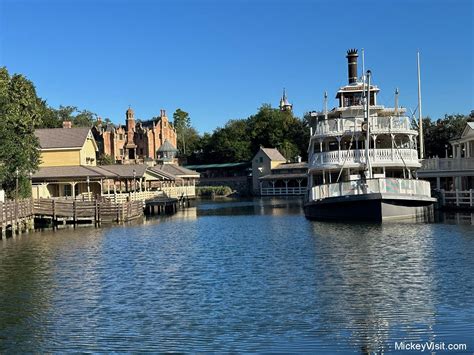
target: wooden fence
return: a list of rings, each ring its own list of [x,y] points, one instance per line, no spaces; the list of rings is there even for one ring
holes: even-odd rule
[[[441,190],[441,202],[442,206],[446,207],[469,208],[474,208],[474,190],[472,189],[463,191],[461,190],[449,191]]]
[[[143,216],[143,201],[132,201],[117,203],[105,200],[82,201],[76,200],[42,199],[34,200],[34,214],[38,217],[50,217],[55,221],[71,221],[75,223],[79,221],[90,221],[99,224],[102,222],[125,222]]]
[[[5,235],[7,228],[11,228],[13,232],[18,229],[20,232],[27,222],[33,218],[33,203],[31,199],[21,199],[17,201],[12,200],[10,201],[0,202],[0,223],[1,231],[2,235]]]

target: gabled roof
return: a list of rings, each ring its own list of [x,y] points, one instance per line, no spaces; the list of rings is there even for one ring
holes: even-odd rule
[[[149,170],[163,172],[179,178],[182,177],[194,177],[198,178],[200,175],[199,173],[193,170],[191,170],[175,164],[161,164],[153,166]]]
[[[132,179],[134,176],[134,170],[135,172],[135,178],[139,178],[143,177],[148,167],[146,164],[128,164],[120,165],[114,164],[116,165],[101,165],[100,168],[116,175],[122,178],[128,178]]]
[[[39,141],[41,149],[59,149],[64,148],[69,149],[76,148],[80,149],[84,144],[89,134],[91,128],[85,127],[79,127],[75,128],[57,128],[39,129],[35,130],[35,134]]]
[[[304,169],[308,168],[308,166],[307,162],[302,162],[298,163],[287,163],[281,164],[271,170],[276,170],[293,169]]]
[[[286,163],[286,158],[275,148],[268,148],[260,147],[261,150],[273,161],[285,161]]]
[[[466,124],[461,134],[457,136],[449,141],[452,145],[454,143],[458,143],[465,140],[463,139],[465,138],[468,140],[473,137],[466,137],[469,133],[470,131],[474,131],[474,122],[466,122]]]
[[[111,178],[115,177],[116,175],[112,173],[102,169],[96,166],[92,167],[88,167],[79,165],[81,166],[62,166],[46,167],[42,167],[31,177],[35,180],[52,180],[64,178],[85,178],[89,177],[90,179]]]

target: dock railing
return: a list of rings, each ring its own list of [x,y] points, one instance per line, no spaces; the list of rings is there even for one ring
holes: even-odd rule
[[[309,191],[309,200],[318,200],[330,197],[336,197],[374,193],[400,194],[405,195],[417,195],[427,197],[431,197],[430,185],[429,181],[409,179],[387,178],[368,179],[365,184],[360,180],[354,181],[334,183],[315,186]]]
[[[440,190],[441,194],[441,205],[445,207],[468,208],[474,208],[474,189],[466,190],[461,190],[447,191],[443,190]]]
[[[105,200],[82,201],[76,200],[42,199],[36,199],[34,202],[34,213],[36,216],[49,217],[55,220],[67,220],[75,222],[82,220],[90,220],[96,223],[107,222],[125,222],[143,216],[143,201],[114,202]]]
[[[110,194],[102,194],[102,198],[111,201],[118,203],[121,203],[129,201],[144,201],[152,199],[159,197],[164,197],[163,191],[159,190],[155,190],[151,191],[142,191],[130,192]]]
[[[7,200],[4,202],[0,202],[0,222],[1,232],[3,236],[7,228],[16,229],[19,225],[27,220],[32,219],[34,214],[33,209],[33,203],[32,199],[28,198],[27,199],[11,200]]]
[[[302,187],[261,187],[260,192],[261,196],[276,196],[295,195],[304,195],[306,191],[306,186]]]

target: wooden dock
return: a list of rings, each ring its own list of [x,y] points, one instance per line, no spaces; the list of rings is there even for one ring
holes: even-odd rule
[[[143,201],[130,201],[117,203],[105,200],[95,200],[91,201],[71,200],[49,199],[38,199],[34,201],[34,212],[35,218],[50,219],[55,224],[65,224],[92,223],[99,226],[102,223],[123,222],[127,222],[143,216]]]
[[[22,199],[17,201],[12,201],[0,202],[0,219],[1,237],[6,236],[8,230],[12,233],[20,233],[24,231],[27,231],[33,227],[33,203],[32,199]]]
[[[122,223],[138,219],[146,215],[163,214],[174,214],[180,206],[189,206],[189,199],[181,198],[181,199],[156,196],[152,199],[123,201],[117,202],[106,198],[88,201],[76,199],[25,199],[0,203],[0,216],[1,238],[9,233],[13,235],[34,228],[34,224],[55,226],[68,224],[72,225],[83,224],[88,224],[99,226],[103,223]]]

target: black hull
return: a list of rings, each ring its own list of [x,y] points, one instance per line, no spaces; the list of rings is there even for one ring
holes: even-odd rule
[[[317,220],[347,221],[380,222],[390,220],[407,220],[428,222],[433,221],[434,215],[434,203],[436,199],[424,197],[416,197],[412,196],[408,197],[400,198],[400,196],[385,196],[376,192],[376,194],[358,195],[328,198],[322,200],[309,202],[305,203],[304,208],[305,215],[308,219]]]

